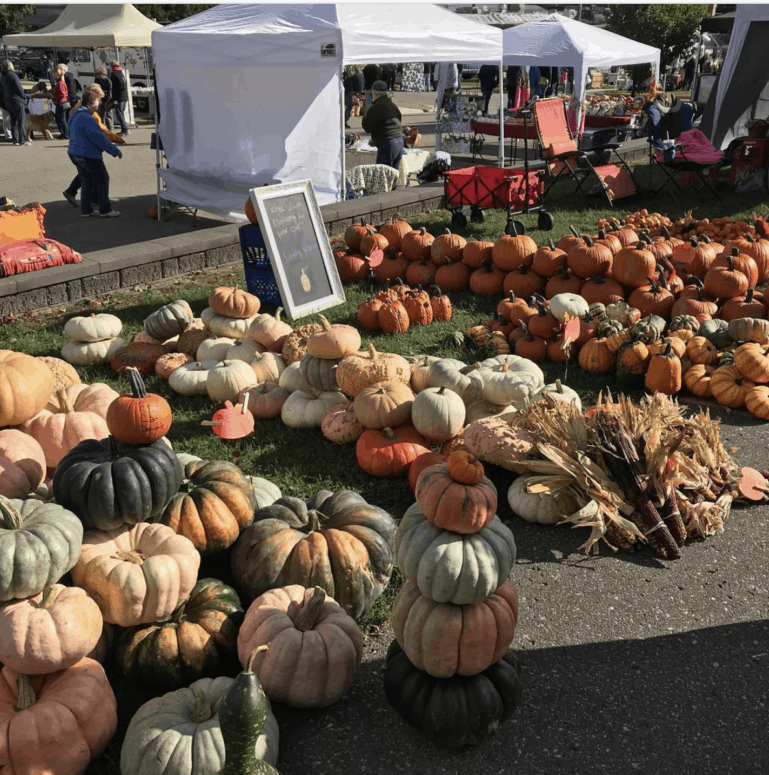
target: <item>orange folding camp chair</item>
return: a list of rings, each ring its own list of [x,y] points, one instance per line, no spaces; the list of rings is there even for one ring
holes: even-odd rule
[[[639,188],[631,170],[617,151],[618,143],[609,143],[595,147],[587,151],[580,151],[574,138],[567,118],[565,102],[559,98],[548,98],[535,101],[533,107],[537,132],[542,150],[542,158],[545,163],[547,179],[544,195],[559,181],[570,178],[576,183],[570,197],[579,191],[586,197],[590,195],[594,187],[592,180],[593,174],[612,208],[614,200],[636,195]],[[616,155],[616,162],[611,158]],[[590,181],[590,188],[585,188]]]

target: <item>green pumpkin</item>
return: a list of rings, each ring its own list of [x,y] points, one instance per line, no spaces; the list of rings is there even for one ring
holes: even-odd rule
[[[342,358],[317,358],[307,353],[302,359],[300,363],[300,370],[311,387],[323,391],[334,391],[338,390],[336,374],[338,365]]]
[[[232,551],[232,575],[244,598],[252,600],[267,590],[296,583],[306,587],[320,586],[331,596],[355,619],[362,617],[382,594],[389,581],[394,563],[393,542],[397,526],[391,516],[381,509],[367,503],[359,494],[349,491],[332,492],[322,490],[306,503],[296,497],[282,497],[270,505],[255,511],[253,524],[241,534]]]
[[[0,602],[31,597],[56,582],[75,565],[79,557],[83,536],[83,527],[76,515],[59,504],[42,502],[38,500],[13,500],[0,496]]]
[[[672,319],[669,325],[669,331],[673,332],[679,330],[691,330],[695,335],[699,332],[700,324],[696,318],[690,315],[679,315]]]
[[[600,322],[605,321],[607,316],[606,309],[606,305],[600,302],[595,302],[589,305],[589,313],[592,317],[594,319]]]
[[[177,300],[161,307],[145,319],[143,325],[145,333],[161,342],[182,333],[193,320],[193,313],[188,303],[183,300]]]
[[[513,651],[508,651],[504,658],[477,675],[468,677],[436,678],[413,666],[397,642],[393,641],[387,651],[384,684],[385,698],[407,723],[419,729],[435,744],[444,748],[459,748],[469,745],[478,745],[491,736],[502,722],[509,718],[518,706],[521,698],[520,665]]]
[[[600,323],[598,330],[598,337],[602,338],[607,337],[614,333],[622,331],[625,328],[619,320],[607,319]]]
[[[254,749],[255,743],[264,726],[268,711],[267,699],[255,673],[252,668],[255,655],[268,647],[260,646],[252,654],[246,669],[238,675],[222,700],[219,710],[219,720],[225,751],[225,763],[218,775],[278,775],[278,771],[268,762],[257,758]]]
[[[698,335],[703,336],[715,345],[717,349],[724,349],[730,346],[734,342],[728,332],[728,322],[720,319],[712,319],[703,321],[699,328]]]
[[[455,349],[462,350],[466,348],[466,339],[465,334],[459,331],[455,331],[448,334],[439,341],[438,347],[444,349]]]
[[[667,325],[665,320],[657,315],[651,314],[642,318],[631,326],[631,332],[636,333],[643,334],[650,343],[654,342],[661,338]]]
[[[117,662],[128,679],[163,691],[187,686],[198,679],[234,673],[237,668],[237,636],[244,613],[236,591],[217,579],[202,579],[197,582],[187,601],[177,608],[168,620],[125,630],[118,645]]]
[[[132,525],[159,516],[180,488],[182,481],[182,466],[169,445],[161,439],[149,445],[137,446],[123,444],[111,437],[107,439],[82,441],[60,461],[53,479],[53,491],[56,502],[75,513],[87,527],[105,531],[119,528],[125,524]]]

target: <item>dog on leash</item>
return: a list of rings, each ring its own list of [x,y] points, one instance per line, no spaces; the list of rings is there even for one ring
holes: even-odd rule
[[[27,126],[26,141],[34,140],[33,133],[36,131],[43,134],[45,139],[53,139],[53,135],[48,128],[55,115],[52,111],[46,111],[45,113],[37,115],[29,114],[26,117]]]

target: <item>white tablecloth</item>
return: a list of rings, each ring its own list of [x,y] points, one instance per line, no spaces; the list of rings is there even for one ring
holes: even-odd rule
[[[416,149],[410,150],[408,152],[404,151],[400,162],[398,183],[399,186],[405,186],[409,185],[408,177],[410,173],[417,173],[422,170],[430,155],[428,151]],[[413,185],[419,185],[415,180]]]

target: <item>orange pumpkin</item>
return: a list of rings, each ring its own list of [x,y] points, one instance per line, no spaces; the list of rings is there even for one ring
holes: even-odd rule
[[[503,285],[503,290],[506,294],[512,291],[515,295],[527,298],[542,291],[545,285],[544,279],[528,268],[523,262],[515,271],[509,271],[505,278]]]
[[[547,281],[544,291],[544,295],[546,299],[550,299],[554,296],[563,293],[573,293],[579,295],[583,284],[582,279],[572,274],[564,267],[560,267],[557,273]]]
[[[721,319],[728,321],[743,318],[757,318],[761,319],[766,318],[766,309],[763,294],[755,292],[754,288],[749,288],[747,292],[744,296],[739,296],[728,299],[723,305],[721,311]]]
[[[418,230],[413,230],[402,237],[401,244],[401,249],[408,261],[416,261],[422,258],[431,259],[431,247],[434,241],[434,237],[423,227]]]
[[[586,278],[596,275],[602,276],[612,270],[613,255],[610,249],[602,245],[595,244],[591,238],[586,236],[583,243],[572,248],[567,255],[567,268],[575,275],[581,278]]]
[[[769,387],[761,385],[754,387],[747,392],[745,398],[745,404],[748,411],[755,416],[769,422]]]
[[[403,476],[416,458],[430,451],[428,442],[413,427],[405,426],[397,429],[386,428],[380,431],[373,429],[367,430],[361,435],[356,444],[356,458],[359,465],[364,471],[375,476],[390,477]]]
[[[718,362],[718,351],[714,344],[703,336],[695,336],[686,343],[686,355],[693,364],[714,365]]]
[[[365,280],[368,275],[370,269],[370,265],[366,257],[351,248],[347,247],[345,248],[339,248],[333,251],[333,255],[340,278],[343,283],[358,282]]]
[[[567,256],[566,252],[556,247],[550,238],[547,245],[541,247],[536,251],[532,260],[532,270],[544,278],[548,279],[556,275],[561,267],[565,267],[567,262]]]
[[[674,395],[681,391],[682,383],[682,368],[681,361],[672,350],[672,342],[668,342],[663,350],[651,356],[645,378],[645,386],[650,391],[663,393],[667,395]]]
[[[378,233],[371,227],[362,238],[359,247],[361,254],[367,257],[371,256],[374,250],[386,250],[389,246],[387,239],[382,235]]]
[[[504,299],[497,305],[496,310],[497,314],[504,315],[515,327],[522,318],[525,322],[536,313],[536,309],[530,307],[528,303],[521,298],[518,298],[514,292],[510,291],[506,299]]]
[[[374,269],[374,277],[377,283],[384,283],[388,280],[392,282],[404,276],[408,267],[408,263],[404,256],[393,247],[388,247],[384,252],[384,259]]]
[[[357,317],[359,323],[364,330],[379,330],[380,327],[378,314],[384,303],[378,299],[371,299],[361,303],[358,308]]]
[[[412,493],[415,491],[419,475],[427,468],[431,466],[444,463],[446,459],[442,453],[427,452],[416,457],[409,467],[408,472],[408,483]]]
[[[741,345],[734,352],[734,364],[739,370],[741,374],[753,382],[760,384],[769,383],[769,348],[765,345],[753,342],[749,342]]]
[[[0,427],[20,424],[32,418],[44,408],[54,388],[54,376],[45,363],[25,354],[8,350],[0,350]]]
[[[471,269],[479,269],[486,262],[492,262],[492,252],[493,242],[475,239],[467,242],[463,250],[462,257],[463,262],[468,265]]]
[[[584,244],[584,237],[574,228],[576,227],[570,225],[568,228],[570,233],[565,235],[556,243],[556,247],[568,254],[571,249],[578,245]]]
[[[651,277],[648,277],[649,284],[635,288],[628,298],[628,303],[639,310],[642,317],[653,314],[667,319],[676,300],[671,292],[663,287]]]
[[[515,346],[515,354],[536,362],[543,360],[547,354],[547,341],[543,338],[534,336],[529,329],[525,321],[519,320],[519,326],[523,332],[523,336],[517,339]]]
[[[730,250],[726,250],[722,253],[718,254],[711,265],[710,270],[729,266],[729,259],[731,258],[734,268],[744,274],[748,280],[748,288],[755,287],[758,281],[759,273],[756,263],[750,255],[742,254],[736,246]]]
[[[250,318],[258,313],[261,305],[260,298],[237,287],[218,286],[212,289],[208,298],[208,304],[216,313],[230,318],[245,319]]]
[[[509,272],[522,265],[529,269],[532,265],[534,256],[537,251],[537,246],[533,239],[525,235],[511,236],[503,234],[494,244],[492,250],[492,261],[502,271]]]
[[[716,260],[705,276],[704,283],[705,291],[715,298],[727,299],[746,294],[750,283],[749,278],[739,270],[733,257],[730,255],[725,257],[725,265],[716,266]]]
[[[615,354],[609,349],[606,337],[597,337],[589,340],[582,346],[579,352],[578,359],[579,366],[584,370],[593,373],[605,374],[613,370],[615,363]]]
[[[625,296],[622,286],[614,280],[594,275],[582,285],[579,293],[589,304],[598,303],[606,305],[614,303],[618,301],[624,300]],[[631,306],[635,306],[631,301]]]
[[[713,366],[704,364],[697,364],[686,370],[683,377],[685,385],[690,392],[700,397],[709,397],[712,395],[711,384],[711,377],[715,370]]]
[[[125,374],[127,368],[136,367],[142,376],[150,376],[154,371],[156,362],[165,352],[163,345],[155,344],[130,343],[118,349],[113,356],[110,362],[110,367],[116,372],[121,375]]]
[[[428,293],[425,291],[415,291],[408,294],[402,303],[407,313],[410,325],[429,325],[433,319],[433,312]],[[411,265],[416,267],[416,264]]]
[[[739,408],[745,405],[746,394],[755,387],[755,383],[744,376],[736,366],[732,365],[718,367],[712,374],[710,385],[713,397],[722,405],[732,408]]]
[[[362,219],[359,223],[351,225],[345,230],[344,239],[345,244],[354,251],[359,251],[360,247],[361,241],[367,234],[369,230],[373,230],[373,226],[367,224]]]
[[[635,288],[645,285],[648,281],[649,276],[653,275],[656,269],[656,260],[652,253],[645,249],[645,243],[639,241],[633,246],[626,246],[614,256],[612,268],[612,278],[626,287]]]
[[[505,273],[500,270],[489,261],[484,261],[482,267],[476,270],[470,275],[469,282],[470,291],[476,295],[482,296],[489,295],[498,296],[502,294],[505,277]]]
[[[387,220],[379,229],[379,233],[383,235],[388,242],[390,246],[398,250],[402,250],[402,240],[405,235],[412,231],[412,227],[405,221],[397,217]]]
[[[437,266],[443,266],[449,258],[455,262],[461,262],[463,251],[466,245],[466,240],[459,235],[452,233],[449,229],[445,229],[444,233],[435,238],[431,246],[431,259]]]
[[[409,263],[405,275],[405,281],[411,285],[417,285],[428,286],[434,283],[437,268],[429,258],[423,257],[417,261]]]
[[[445,290],[452,291],[460,291],[468,288],[471,273],[471,269],[459,259],[455,259],[446,255],[443,264],[438,267],[435,276],[435,283]]]
[[[446,462],[448,473],[455,481],[468,485],[475,485],[482,481],[485,475],[485,471],[482,462],[465,450],[459,450],[450,454]]]
[[[453,313],[453,307],[450,298],[445,294],[441,290],[437,285],[433,285],[429,290],[430,296],[430,300],[433,311],[433,319],[437,322],[447,322],[451,320]]]
[[[400,301],[389,301],[384,303],[378,311],[378,318],[379,326],[384,333],[388,334],[405,333],[409,328],[409,319],[407,311]]]
[[[126,444],[149,444],[165,436],[172,425],[172,413],[170,405],[163,397],[153,393],[148,393],[138,370],[130,366],[126,369],[132,392],[123,394],[112,402],[108,409],[106,419],[110,434],[119,441]]]

